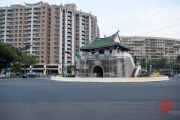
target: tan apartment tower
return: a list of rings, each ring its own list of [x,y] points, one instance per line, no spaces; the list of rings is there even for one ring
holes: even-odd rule
[[[171,62],[175,62],[178,55],[180,55],[180,39],[168,38],[159,37],[143,36],[120,36],[120,38],[123,42],[124,44],[129,46],[132,49],[128,52],[134,57],[136,56],[138,62],[140,62],[142,58],[147,58],[147,61],[154,60],[158,60],[164,58],[166,58],[168,63]]]
[[[0,42],[8,43],[18,48],[22,48],[28,44],[32,45],[28,51],[27,49],[27,53],[35,56],[38,61],[38,65],[31,66],[27,69],[44,74],[62,73],[63,66],[72,65],[75,63],[75,55],[79,52],[79,48],[89,43],[95,36],[99,37],[99,29],[96,16],[91,15],[91,13],[87,13],[77,10],[76,4],[72,3],[73,4],[57,5],[50,5],[47,3],[41,2],[36,3],[32,4],[25,3],[25,5],[18,4],[16,5],[12,5],[9,7],[0,7]]]

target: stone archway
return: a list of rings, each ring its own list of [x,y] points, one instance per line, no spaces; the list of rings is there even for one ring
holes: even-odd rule
[[[93,67],[91,71],[92,77],[103,77],[103,68],[101,66],[97,65]]]

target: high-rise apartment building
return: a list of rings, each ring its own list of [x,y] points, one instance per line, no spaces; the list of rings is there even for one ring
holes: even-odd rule
[[[169,38],[157,37],[139,36],[120,36],[120,38],[123,42],[123,43],[127,45],[132,49],[129,51],[132,56],[137,58],[137,59],[139,63],[142,58],[147,58],[148,62],[150,60],[158,60],[162,58],[166,58],[167,60],[167,62],[174,62],[176,59],[179,54],[180,56],[180,40],[178,39]]]
[[[30,66],[33,71],[40,72],[44,74],[49,73],[47,74],[58,73],[62,73],[63,67],[75,63],[75,57],[78,52],[80,47],[85,45],[89,43],[95,36],[99,37],[99,29],[97,24],[97,20],[96,16],[91,15],[91,13],[87,13],[77,10],[77,6],[75,4],[55,5],[51,5],[51,7],[48,3],[38,2],[40,3],[31,4],[25,3],[24,6],[19,4],[15,5],[11,5],[10,7],[0,7],[0,42],[3,42],[11,44],[16,47],[21,48],[28,44],[32,45],[28,51],[27,49],[27,53],[35,56],[38,61],[38,65]]]

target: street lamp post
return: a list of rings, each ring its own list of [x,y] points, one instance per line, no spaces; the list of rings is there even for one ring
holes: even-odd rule
[[[148,65],[150,66],[150,75],[152,71],[152,65]]]
[[[147,61],[146,50],[145,43],[144,46],[144,50],[145,58],[146,62],[145,60],[146,64],[146,74],[147,72]]]

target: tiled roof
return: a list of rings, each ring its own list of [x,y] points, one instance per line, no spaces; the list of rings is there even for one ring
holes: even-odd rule
[[[95,40],[90,44],[82,47],[81,46],[80,50],[85,50],[99,48],[112,46],[117,45],[119,45],[127,49],[131,49],[130,48],[126,46],[119,43],[120,42],[116,42],[112,39],[114,38],[103,38],[105,39]]]

